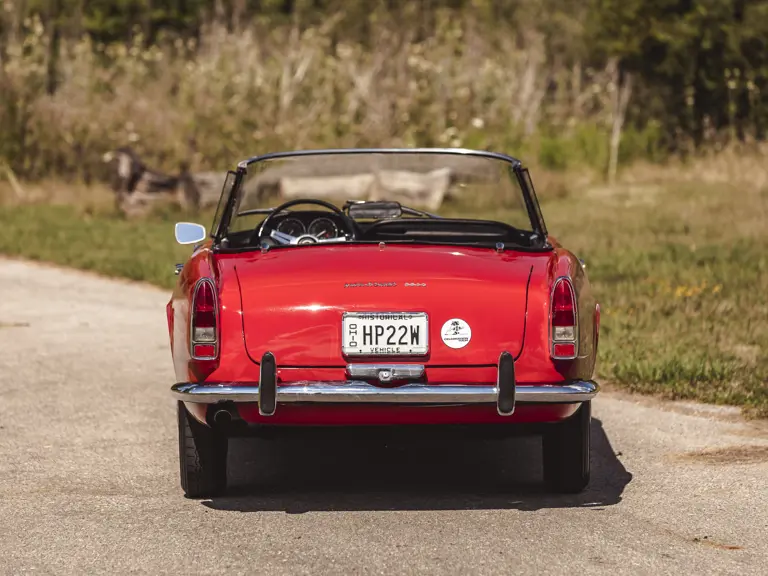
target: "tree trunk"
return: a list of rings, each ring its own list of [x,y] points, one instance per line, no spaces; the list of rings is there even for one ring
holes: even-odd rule
[[[22,28],[26,13],[26,0],[20,0],[14,4],[16,4],[15,8],[12,7],[13,12],[11,16],[12,21],[9,41],[9,45],[15,45],[22,40]]]
[[[632,76],[628,73],[622,72],[618,63],[615,63],[614,74],[614,89],[612,101],[612,128],[610,142],[610,151],[608,171],[608,180],[610,184],[614,184],[616,179],[618,164],[618,160],[622,129],[625,119],[627,106],[631,95],[632,85]]]
[[[225,8],[222,0],[214,0],[214,22],[218,25],[222,24],[225,20]]]
[[[232,7],[232,29],[236,32],[240,32],[243,28],[243,22],[245,17],[246,7],[246,0],[234,0]]]
[[[48,16],[49,42],[46,69],[46,90],[49,95],[53,95],[55,93],[57,86],[58,62],[60,46],[60,29],[61,7],[61,0],[52,0],[50,4],[50,8]]]

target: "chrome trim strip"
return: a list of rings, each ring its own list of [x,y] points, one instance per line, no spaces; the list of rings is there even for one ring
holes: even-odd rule
[[[425,368],[423,364],[347,364],[347,374],[354,379],[377,379],[382,382],[387,382],[401,380],[415,380],[420,378],[424,375]]]
[[[496,403],[499,389],[494,385],[449,384],[431,385],[414,383],[392,388],[382,388],[360,381],[303,381],[277,387],[277,403],[305,402],[312,403],[381,403],[432,404],[461,404]],[[516,403],[571,403],[588,401],[594,398],[600,387],[592,381],[575,381],[559,384],[516,385]],[[193,383],[178,383],[170,389],[175,399],[187,402],[209,404],[226,401],[241,402],[257,402],[259,387],[230,384],[216,384],[204,385]]]
[[[242,160],[236,165],[241,169],[246,169],[253,163],[267,160],[299,157],[346,154],[351,155],[374,154],[423,154],[465,156],[470,156],[501,160],[511,164],[514,169],[521,167],[522,162],[518,159],[502,153],[461,148],[352,148],[350,149],[315,149],[273,152],[255,156]]]

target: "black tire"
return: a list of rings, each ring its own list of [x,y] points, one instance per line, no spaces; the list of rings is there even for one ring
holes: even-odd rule
[[[181,486],[186,496],[192,498],[207,497],[219,494],[226,488],[227,479],[226,472],[228,441],[226,436],[195,420],[188,412],[183,403],[179,401],[177,407],[179,434],[179,453]]]
[[[544,479],[545,483],[550,490],[560,493],[579,493],[588,485],[590,478],[590,438],[591,416],[591,402],[584,402],[576,413],[563,422],[553,425],[543,434],[543,457]]]

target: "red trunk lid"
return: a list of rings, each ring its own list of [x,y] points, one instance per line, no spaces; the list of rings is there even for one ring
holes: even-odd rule
[[[375,245],[323,246],[274,249],[266,253],[256,252],[238,256],[234,263],[241,291],[244,318],[245,342],[249,355],[256,361],[268,350],[274,354],[279,366],[344,366],[349,362],[396,361],[424,363],[433,366],[479,365],[495,364],[502,350],[518,355],[522,347],[525,327],[527,284],[537,255],[477,248],[389,245],[382,247]],[[426,356],[397,358],[345,357],[342,352],[342,316],[344,312],[427,312],[429,322],[429,351]],[[449,347],[442,338],[443,324],[453,319],[463,320],[471,328],[471,339],[461,348]]]

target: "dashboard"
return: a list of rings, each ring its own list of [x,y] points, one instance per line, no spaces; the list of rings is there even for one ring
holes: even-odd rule
[[[272,228],[280,232],[295,237],[309,235],[321,240],[343,237],[348,233],[347,224],[337,214],[327,211],[293,211],[275,215],[272,220]]]
[[[260,223],[242,230],[234,230],[220,240],[223,249],[242,250],[260,246],[262,250],[268,250],[273,246],[302,245],[322,243],[351,242],[420,242],[498,247],[508,242],[517,249],[550,250],[551,246],[534,232],[516,229],[502,222],[465,219],[443,218],[397,205],[396,215],[388,203],[378,203],[353,210],[354,206],[350,206],[347,214],[325,201],[297,199],[285,203],[275,209],[257,209],[241,212],[238,216],[268,214]],[[330,210],[286,210],[301,203],[327,206]],[[420,217],[400,217],[404,215]],[[363,222],[354,219],[360,217]]]

